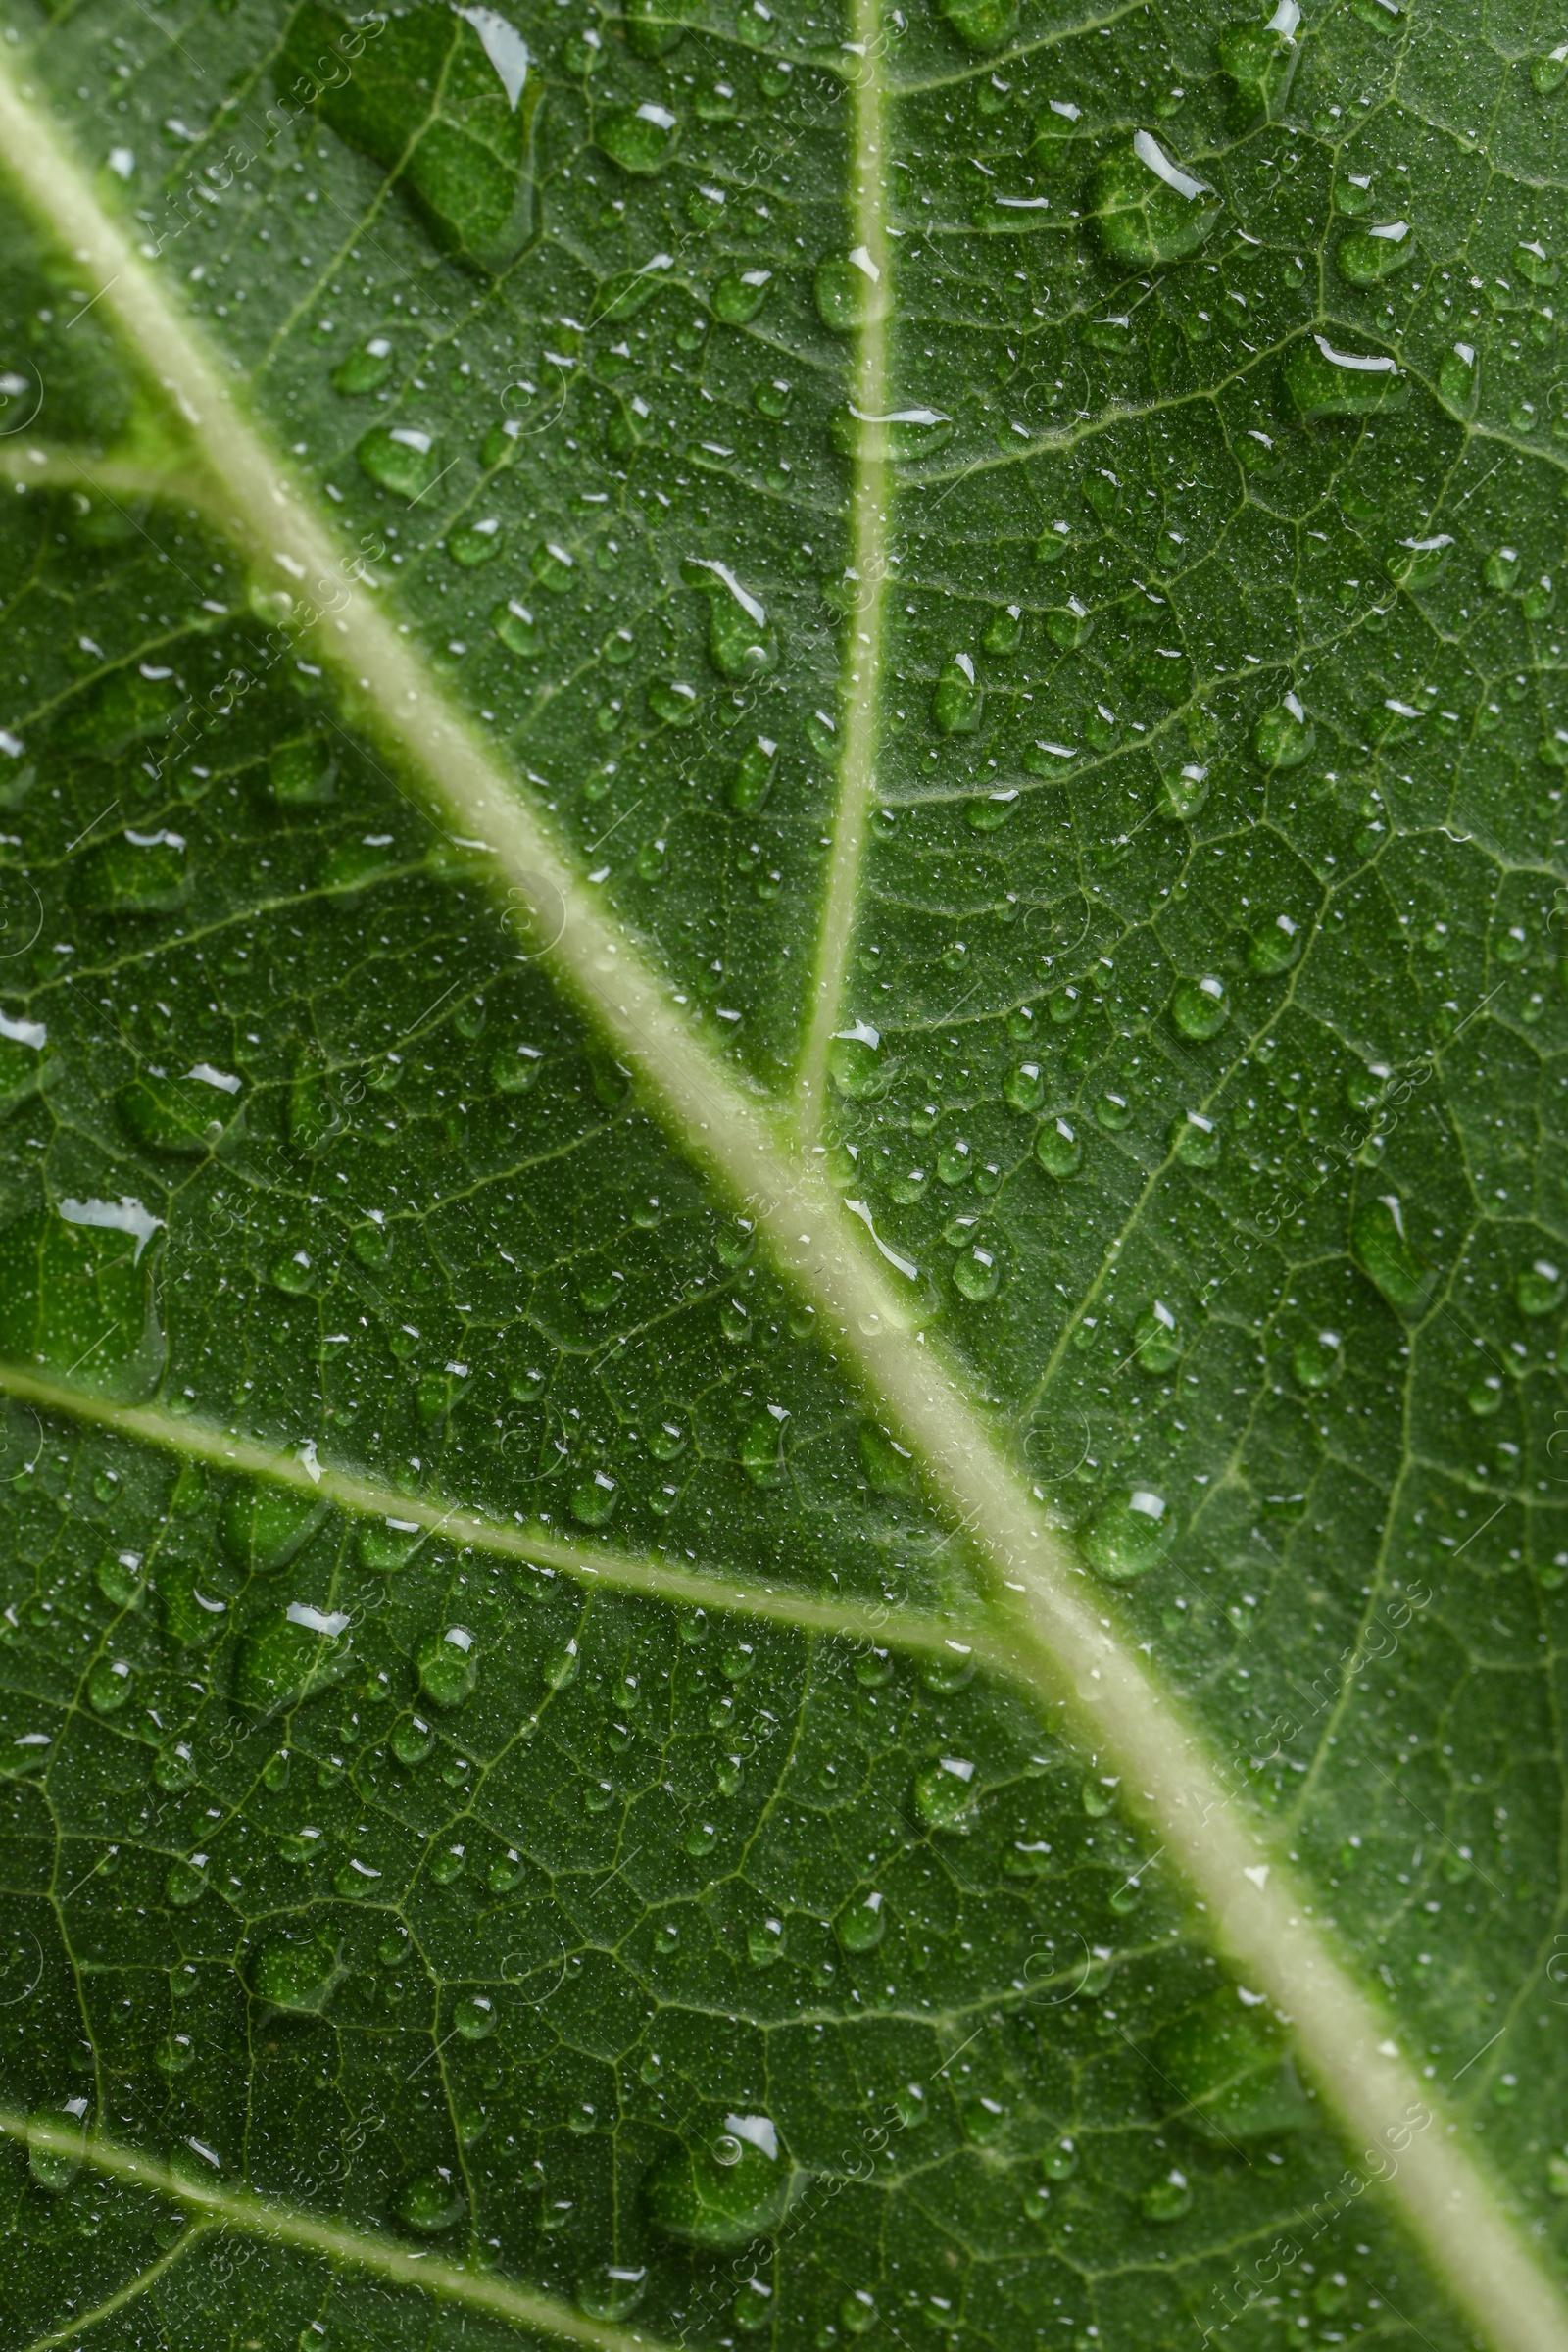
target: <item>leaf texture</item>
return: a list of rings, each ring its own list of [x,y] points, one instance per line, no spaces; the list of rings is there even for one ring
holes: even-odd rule
[[[16,2344],[683,2343],[1245,2343],[1561,2344],[1560,1592],[1562,872],[1560,133],[1555,27],[1412,0],[1275,11],[776,10],[126,9],[113,1],[11,18],[0,73],[6,173],[0,937],[0,2177],[16,2252],[0,2299]]]

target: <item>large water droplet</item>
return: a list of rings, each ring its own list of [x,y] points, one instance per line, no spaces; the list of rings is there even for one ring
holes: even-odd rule
[[[1182,1358],[1184,1348],[1173,1309],[1157,1298],[1137,1322],[1134,1337],[1138,1358],[1144,1367],[1154,1373],[1162,1373],[1173,1368]]]
[[[710,598],[709,657],[721,676],[739,683],[767,674],[778,665],[779,652],[778,636],[760,601],[744,587],[727,565],[711,560],[691,558],[682,563],[682,577]]]
[[[1172,1016],[1178,1030],[1186,1037],[1200,1041],[1215,1036],[1230,1018],[1230,1002],[1223,982],[1217,975],[1206,974],[1180,982],[1172,1001]]]
[[[940,673],[932,698],[931,714],[938,731],[947,736],[974,733],[979,727],[983,710],[984,695],[976,680],[974,662],[968,652],[958,652],[950,659]]]
[[[858,246],[847,254],[826,256],[820,263],[813,277],[813,298],[823,324],[834,333],[848,335],[886,318],[890,305],[890,292],[885,275],[864,246]]]
[[[1060,1181],[1074,1175],[1082,1160],[1082,1143],[1075,1128],[1064,1116],[1044,1121],[1037,1134],[1034,1148],[1037,1160],[1046,1173]]]
[[[1110,1583],[1131,1583],[1146,1574],[1163,1559],[1180,1532],[1178,1518],[1165,1499],[1151,1489],[1136,1487],[1114,1491],[1098,1508],[1083,1535],[1083,1549],[1092,1566]]]
[[[628,2319],[639,2305],[646,2290],[648,2275],[646,2267],[607,2263],[585,2273],[576,2289],[577,2306],[589,2317],[604,2323],[618,2324]]]
[[[972,1788],[975,1766],[969,1759],[945,1756],[918,1777],[914,1787],[915,1812],[926,1827],[938,1833],[967,1835],[972,1825],[978,1791]]]
[[[864,1099],[877,1093],[885,1082],[887,1074],[881,1062],[881,1034],[867,1022],[857,1022],[853,1027],[834,1035],[828,1050],[828,1068],[833,1085],[840,1094],[851,1099]]]
[[[875,1949],[885,1936],[889,1917],[884,1897],[878,1890],[856,1896],[840,1913],[834,1923],[838,1938],[846,1952],[860,1953]]]
[[[1402,220],[1377,224],[1368,230],[1352,232],[1342,240],[1335,254],[1337,271],[1347,282],[1358,286],[1371,286],[1404,269],[1415,258],[1417,243],[1409,224]]]
[[[51,2194],[61,2194],[69,2189],[80,2170],[90,2103],[85,2096],[78,2095],[41,2104],[31,2110],[27,2119],[28,2173],[36,2185]]]
[[[1158,2076],[1187,2106],[1184,2121],[1203,2137],[1219,2141],[1256,2137],[1298,2128],[1309,2120],[1310,2110],[1289,2064],[1285,2034],[1267,2004],[1252,1997],[1245,2001],[1232,1985],[1217,1992],[1163,2030],[1155,2042],[1153,2057]]]
[[[744,325],[757,317],[766,299],[774,273],[763,268],[756,267],[744,270],[727,272],[714,285],[711,297],[711,307],[714,317],[724,323]]]
[[[251,1484],[232,1489],[222,1509],[221,1530],[226,1548],[241,1566],[262,1573],[273,1573],[289,1564],[326,1515],[330,1506],[313,1496],[266,1484]]]
[[[276,2010],[301,2015],[318,2013],[344,1972],[340,1968],[336,1941],[324,1928],[310,1935],[282,1932],[268,1936],[257,1953],[250,1972],[252,1988],[258,1998]]]
[[[764,2117],[728,2115],[708,2139],[675,2147],[649,2174],[645,2191],[650,2222],[664,2236],[713,2252],[734,2252],[776,2228],[792,2200],[797,2177],[770,2122]]]
[[[442,471],[444,462],[435,436],[412,425],[375,426],[358,443],[357,459],[367,477],[395,495],[413,503],[430,489]]]
[[[1359,416],[1404,406],[1410,389],[1392,358],[1385,355],[1348,352],[1330,344],[1324,336],[1314,333],[1294,347],[1283,368],[1285,383],[1298,411],[1307,419]]]
[[[679,120],[668,108],[651,99],[637,105],[614,109],[600,118],[595,130],[596,143],[625,172],[634,176],[649,176],[660,172],[674,155],[680,136]]]
[[[446,1710],[458,1707],[470,1697],[477,1685],[479,1658],[476,1642],[469,1629],[455,1624],[421,1642],[415,1655],[421,1689],[433,1705]]]
[[[1417,1315],[1426,1307],[1437,1274],[1411,1243],[1405,1231],[1401,1202],[1396,1195],[1389,1194],[1369,1200],[1356,1211],[1351,1230],[1352,1256],[1392,1305],[1403,1315]]]
[[[352,1656],[348,1615],[295,1602],[256,1617],[242,1639],[235,1670],[234,1694],[241,1706],[266,1714],[299,1702],[337,1681],[347,1670]]]
[[[1538,1318],[1552,1314],[1561,1306],[1568,1285],[1558,1264],[1539,1257],[1515,1277],[1514,1295],[1521,1311],[1528,1317]]]
[[[466,2198],[456,2175],[447,2167],[437,2165],[407,2183],[398,2199],[397,2212],[405,2225],[422,2235],[437,2235],[454,2226],[466,2211]]]
[[[1221,1155],[1222,1140],[1216,1123],[1200,1113],[1189,1111],[1174,1123],[1170,1135],[1170,1148],[1174,1156],[1184,1165],[1204,1168],[1214,1165]]]
[[[1130,141],[1114,150],[1098,166],[1089,185],[1089,201],[1102,241],[1111,259],[1138,270],[1176,262],[1197,251],[1212,230],[1223,209],[1211,186],[1180,167],[1148,131],[1139,130]]]
[[[1281,704],[1264,711],[1255,724],[1251,740],[1253,753],[1260,765],[1271,771],[1293,768],[1308,759],[1314,745],[1315,732],[1295,693],[1289,693]]]
[[[1017,0],[935,0],[936,12],[967,47],[982,54],[1004,46],[1014,34],[1018,15]]]

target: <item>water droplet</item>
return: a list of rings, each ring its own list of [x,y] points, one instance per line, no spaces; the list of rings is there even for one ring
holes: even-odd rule
[[[1043,624],[1052,642],[1060,650],[1071,651],[1081,648],[1089,641],[1094,629],[1094,617],[1076,597],[1071,597],[1063,606],[1046,609]]]
[[[494,2031],[498,2021],[495,2003],[487,1994],[465,1994],[455,2005],[452,2013],[454,2030],[462,2037],[471,2042],[487,2038]]]
[[[1147,2219],[1161,2224],[1173,2222],[1183,2217],[1191,2209],[1194,2193],[1186,2176],[1174,2168],[1167,2175],[1145,2191],[1140,2201],[1141,2209]]]
[[[797,2185],[796,2173],[769,2121],[761,2117],[729,2115],[708,2140],[677,2145],[650,2172],[645,2190],[650,2221],[662,2235],[712,2252],[735,2252],[773,2230],[785,2215]]]
[[[840,1913],[835,1922],[836,1934],[843,1948],[852,1954],[874,1950],[885,1937],[889,1915],[884,1897],[878,1890],[856,1896]]]
[[[867,1023],[858,1021],[854,1027],[838,1033],[830,1042],[827,1058],[830,1078],[837,1092],[852,1100],[865,1099],[877,1093],[885,1083],[888,1073],[880,1061],[881,1034]]]
[[[1112,1090],[1105,1090],[1097,1097],[1094,1107],[1097,1122],[1108,1132],[1116,1133],[1123,1132],[1131,1123],[1134,1114],[1131,1101],[1126,1094]]]
[[[1297,407],[1306,420],[1359,416],[1405,406],[1410,388],[1392,358],[1385,355],[1348,352],[1331,345],[1324,336],[1313,334],[1294,347],[1284,366],[1284,381]]]
[[[1396,220],[1346,235],[1334,255],[1340,276],[1354,286],[1371,286],[1404,269],[1415,257],[1418,243],[1407,222]]]
[[[414,426],[374,426],[359,443],[357,453],[359,465],[370,481],[411,503],[428,491],[442,472],[444,461],[435,436]]]
[[[150,836],[129,832],[86,856],[74,875],[71,895],[75,904],[85,911],[123,915],[143,915],[176,910],[187,899],[194,884],[194,868],[183,838],[164,830]]]
[[[786,1415],[780,1407],[777,1415],[761,1414],[751,1422],[741,1442],[740,1457],[743,1468],[753,1484],[763,1489],[776,1489],[784,1483],[783,1444]]]
[[[1460,416],[1468,416],[1475,409],[1479,388],[1479,365],[1474,347],[1461,341],[1443,353],[1438,369],[1438,390],[1443,401]]]
[[[1177,262],[1197,251],[1212,230],[1224,210],[1211,186],[1183,170],[1151,134],[1140,129],[1129,142],[1114,149],[1098,167],[1089,183],[1088,200],[1102,243],[1110,259],[1138,270]]]
[[[411,1768],[416,1767],[427,1759],[435,1746],[435,1735],[432,1728],[425,1720],[414,1714],[400,1719],[391,1734],[390,1744],[396,1760]]]
[[[1351,1228],[1351,1255],[1397,1312],[1414,1317],[1427,1305],[1436,1278],[1435,1272],[1406,1236],[1401,1203],[1397,1196],[1390,1194],[1369,1200],[1356,1211]]]
[[[1263,976],[1272,976],[1293,967],[1299,958],[1304,943],[1303,929],[1288,914],[1279,914],[1253,934],[1249,944],[1248,960],[1251,971]]]
[[[1022,1114],[1038,1113],[1045,1099],[1047,1080],[1042,1066],[1036,1061],[1021,1061],[1014,1065],[1004,1083],[1004,1097],[1010,1108]]]
[[[765,302],[774,274],[764,268],[752,268],[744,270],[728,272],[719,278],[712,290],[711,307],[714,317],[722,322],[737,325],[747,324],[758,316]]]
[[[1208,798],[1210,787],[1208,766],[1196,762],[1188,762],[1176,773],[1162,776],[1160,793],[1161,807],[1166,814],[1180,821],[1187,821],[1200,811]]]
[[[1114,1491],[1098,1508],[1084,1533],[1083,1547],[1090,1564],[1110,1583],[1131,1583],[1157,1566],[1172,1546],[1180,1528],[1177,1517],[1164,1498],[1150,1489],[1135,1487]]]
[[[191,1908],[201,1901],[208,1889],[206,1855],[197,1855],[188,1860],[176,1860],[166,1875],[163,1891],[165,1900],[174,1908]]]
[[[530,559],[530,572],[537,583],[549,593],[563,595],[570,591],[575,584],[576,559],[558,542],[545,542],[536,547]]]
[[[1071,2137],[1062,2137],[1047,2153],[1042,2161],[1042,2171],[1048,2180],[1055,2181],[1071,2178],[1078,2168],[1079,2157],[1075,2142]]]
[[[946,736],[974,733],[980,725],[984,700],[983,690],[977,684],[973,660],[966,652],[958,652],[950,659],[941,671],[931,700],[931,716],[938,730]]]
[[[495,635],[511,651],[522,657],[536,656],[543,650],[543,634],[529,609],[517,600],[511,599],[495,606],[490,612],[490,625]]]
[[[824,325],[834,333],[850,335],[886,318],[891,303],[886,277],[865,247],[859,245],[847,254],[826,256],[819,264],[813,277],[813,295],[817,312]]]
[[[421,1689],[434,1706],[450,1710],[466,1703],[477,1686],[479,1657],[473,1634],[459,1624],[422,1640],[415,1655]]]
[[[499,517],[485,516],[461,526],[450,534],[446,544],[450,558],[463,568],[474,568],[485,564],[501,554],[505,543],[505,532]]]
[[[323,1928],[309,1936],[281,1932],[268,1936],[253,1960],[250,1982],[257,1998],[277,2010],[300,2015],[319,2013],[342,1975],[335,1939]]]
[[[1563,42],[1549,52],[1538,56],[1531,61],[1530,75],[1533,86],[1540,95],[1552,95],[1568,75],[1568,42]]]
[[[687,559],[682,565],[682,576],[690,586],[698,587],[710,599],[709,657],[721,675],[735,683],[767,675],[778,665],[779,650],[778,636],[760,600],[748,591],[726,564],[703,559]]]
[[[1230,1004],[1224,984],[1216,975],[1206,974],[1195,979],[1184,980],[1178,987],[1172,1002],[1172,1016],[1176,1026],[1185,1037],[1200,1041],[1216,1035],[1229,1019]]]
[[[1311,2114],[1290,2065],[1283,2032],[1266,2003],[1242,2001],[1235,1987],[1228,1985],[1162,2030],[1154,2045],[1154,2066],[1188,2110],[1183,2119],[1203,2137],[1215,2140],[1257,2137],[1300,2127]]]
[[[607,2324],[619,2324],[628,2319],[639,2305],[646,2290],[648,2274],[646,2268],[627,2265],[602,2265],[584,2274],[575,2291],[578,2307],[588,2317]]]
[[[406,2226],[422,2235],[438,2235],[462,2219],[466,2209],[466,2197],[455,2174],[447,2167],[437,2165],[407,2183],[398,2198],[397,2213]]]
[[[661,172],[674,155],[680,139],[680,121],[667,107],[650,99],[639,104],[610,110],[598,120],[595,131],[596,144],[625,172],[633,176],[651,176]]]
[[[543,1674],[547,1688],[558,1691],[571,1686],[580,1671],[581,1660],[577,1641],[572,1639],[550,1655],[544,1663]]]
[[[726,793],[730,806],[741,813],[752,814],[762,807],[772,790],[777,768],[778,744],[766,736],[758,736],[742,755],[731,773]]]
[[[1188,1111],[1172,1125],[1169,1142],[1172,1154],[1185,1166],[1203,1168],[1215,1165],[1221,1155],[1222,1140],[1216,1123],[1198,1112]]]
[[[234,1678],[234,1697],[242,1706],[266,1715],[300,1702],[337,1681],[350,1665],[351,1643],[347,1614],[322,1610],[296,1601],[254,1618],[241,1641]]]
[[[1252,751],[1260,765],[1270,771],[1291,769],[1300,764],[1309,757],[1315,742],[1315,731],[1298,699],[1291,692],[1280,704],[1264,711],[1256,721],[1251,738]]]
[[[87,2126],[89,2103],[85,2096],[78,2096],[38,2104],[29,2113],[27,2120],[28,2173],[36,2185],[50,2194],[63,2194],[73,2183],[80,2170]]]
[[[933,1832],[967,1836],[970,1829],[979,1792],[973,1786],[975,1767],[968,1759],[950,1757],[941,1759],[918,1777],[914,1787],[914,1806],[919,1819]]]
[[[678,680],[655,679],[648,688],[648,702],[653,714],[665,724],[676,729],[690,728],[696,721],[700,712],[700,698],[696,689],[688,683]]]
[[[968,1686],[977,1671],[976,1660],[968,1646],[950,1640],[941,1651],[926,1658],[920,1667],[920,1680],[925,1689],[937,1696],[954,1695]]]
[[[356,1553],[361,1565],[377,1573],[395,1573],[406,1566],[422,1538],[422,1531],[416,1523],[388,1520],[368,1520],[361,1523],[356,1539]]]
[[[394,363],[394,346],[386,336],[376,335],[345,356],[331,373],[332,388],[342,394],[352,396],[368,394],[376,390],[385,382]]]
[[[118,1712],[131,1697],[135,1683],[135,1668],[126,1661],[101,1656],[93,1665],[87,1677],[87,1696],[94,1711],[102,1716]]]
[[[619,1500],[620,1489],[617,1481],[601,1467],[573,1487],[571,1497],[572,1516],[579,1525],[594,1527],[606,1525],[613,1515]]]
[[[232,1489],[224,1504],[220,1524],[224,1544],[232,1558],[243,1567],[259,1573],[274,1573],[290,1563],[327,1514],[329,1506],[312,1496],[270,1485],[252,1484]]]
[[[997,1254],[991,1248],[976,1244],[960,1255],[953,1267],[953,1281],[960,1296],[972,1302],[982,1302],[995,1297],[1001,1285],[1003,1267]]]
[[[1514,1281],[1514,1296],[1521,1312],[1532,1319],[1551,1314],[1561,1306],[1568,1286],[1557,1264],[1541,1257],[1519,1273]]]
[[[1344,1366],[1341,1335],[1334,1331],[1322,1330],[1298,1343],[1293,1350],[1292,1367],[1297,1383],[1309,1392],[1317,1392],[1332,1386],[1341,1376]]]
[[[1134,1339],[1139,1361],[1149,1370],[1157,1374],[1170,1370],[1181,1360],[1184,1350],[1173,1310],[1157,1298],[1140,1318],[1135,1328]]]
[[[1075,1129],[1064,1117],[1044,1121],[1037,1133],[1035,1145],[1036,1159],[1046,1172],[1058,1180],[1064,1180],[1076,1172],[1082,1161],[1082,1145]]]

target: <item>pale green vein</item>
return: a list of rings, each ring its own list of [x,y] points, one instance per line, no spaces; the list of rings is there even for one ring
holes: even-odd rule
[[[319,2218],[211,2176],[179,2170],[94,2132],[81,2133],[74,2126],[27,2118],[0,2107],[0,2132],[39,2151],[89,2166],[105,2178],[172,2199],[211,2224],[258,2239],[318,2255],[390,2285],[415,2288],[436,2301],[600,2352],[627,2352],[656,2344],[656,2339],[595,2321],[544,2294],[368,2231]]]
[[[884,222],[885,125],[879,53],[882,37],[880,0],[856,0],[852,48],[859,60],[853,90],[854,250],[868,284],[866,311],[858,338],[854,406],[859,419],[854,472],[851,547],[854,601],[847,627],[840,704],[843,734],[838,801],[797,1093],[803,1141],[817,1142],[826,1105],[828,1045],[843,1015],[844,988],[860,892],[860,873],[876,780],[888,523],[887,408],[888,398],[888,321],[892,314],[891,249]]]
[[[343,550],[236,400],[238,368],[215,361],[194,325],[100,208],[89,178],[20,85],[15,60],[0,55],[0,160],[24,203],[72,251],[74,271],[165,391],[218,481],[267,590],[287,589],[317,623],[316,643],[362,721],[466,835],[488,843],[501,878],[561,918],[550,968],[615,1052],[641,1071],[648,1102],[679,1148],[747,1209],[795,1287],[819,1314],[824,1342],[913,1449],[930,1495],[971,1538],[1002,1640],[1040,1690],[1071,1700],[1120,1776],[1127,1804],[1158,1831],[1216,1944],[1294,2026],[1298,2049],[1355,2149],[1385,2152],[1411,2113],[1433,2116],[1400,2152],[1384,2190],[1480,2334],[1503,2352],[1568,2352],[1568,2311],[1471,2149],[1435,2106],[1379,2002],[1359,1984],[1253,1815],[1232,1797],[1201,1740],[1121,1627],[1040,1493],[1023,1479],[1002,1432],[980,1409],[876,1261],[810,1158],[790,1149],[779,1117],[721,1069],[632,934],[606,912],[551,829],[389,615],[361,560]]]
[[[611,1589],[676,1605],[703,1607],[828,1637],[925,1654],[959,1651],[1005,1672],[1013,1660],[989,1624],[952,1615],[933,1617],[900,1605],[823,1597],[588,1544],[537,1521],[514,1522],[426,1494],[413,1494],[318,1459],[314,1448],[279,1449],[156,1407],[126,1405],[0,1362],[0,1394],[44,1412],[86,1424],[223,1473],[257,1479],[328,1502],[354,1518],[398,1521],[456,1546],[562,1572],[600,1590]]]

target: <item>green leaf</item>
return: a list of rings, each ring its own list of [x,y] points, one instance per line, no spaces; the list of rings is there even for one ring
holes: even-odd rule
[[[1132,2346],[1373,2338],[1534,2352],[1564,2343],[1558,1655],[1564,1645],[1561,772],[1560,43],[1450,4],[1054,19],[1033,0],[851,12],[263,7],[172,19],[107,0],[34,16],[18,0],[0,57],[3,685],[0,713],[0,2160],[17,2342],[679,2344]]]

